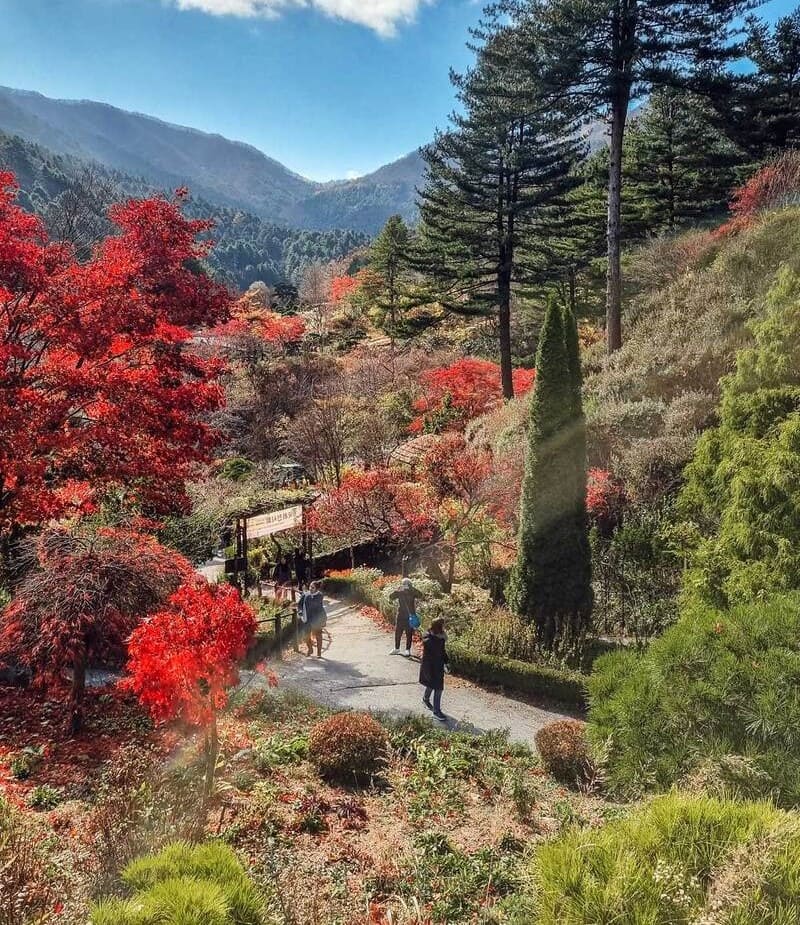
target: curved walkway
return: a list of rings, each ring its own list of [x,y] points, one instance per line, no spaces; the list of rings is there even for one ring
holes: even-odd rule
[[[394,639],[388,633],[360,614],[358,608],[333,600],[325,600],[329,618],[324,637],[323,659],[286,651],[282,660],[271,664],[281,686],[288,686],[302,691],[318,702],[336,709],[371,710],[395,716],[415,715],[431,716],[421,701],[422,689],[418,682],[419,659],[389,654]],[[467,681],[447,676],[442,706],[449,719],[448,728],[478,732],[507,729],[512,740],[533,747],[533,738],[538,729],[552,721],[565,718],[566,714],[538,707],[476,686]]]

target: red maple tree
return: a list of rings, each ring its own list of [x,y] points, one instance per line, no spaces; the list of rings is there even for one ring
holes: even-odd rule
[[[128,678],[122,683],[125,689],[132,690],[158,723],[179,719],[192,725],[204,727],[207,764],[206,793],[210,794],[218,751],[217,714],[228,703],[228,691],[240,680],[237,663],[246,653],[256,630],[256,620],[252,608],[242,601],[237,590],[229,586],[212,586],[200,580],[182,585],[169,599],[166,605],[146,619],[131,635],[128,645]]]
[[[501,373],[499,365],[489,361],[471,357],[466,357],[449,365],[425,371],[419,379],[425,394],[414,402],[414,411],[418,414],[408,429],[411,433],[434,432],[463,429],[469,421],[497,407],[502,401]],[[519,397],[530,391],[535,381],[535,370],[517,369],[513,374],[515,395]]]
[[[122,659],[125,641],[137,622],[149,611],[162,604],[193,572],[189,562],[148,535],[128,530],[106,528],[96,531],[89,530],[45,532],[36,543],[36,566],[28,572],[12,601],[0,615],[0,655],[31,670],[34,683],[59,691],[71,673],[69,701],[69,727],[74,734],[81,729],[87,665],[94,660]]]
[[[437,499],[426,485],[408,481],[401,471],[391,468],[376,468],[370,470],[350,469],[343,476],[339,487],[320,498],[310,513],[309,527],[317,532],[353,545],[367,539],[384,539],[404,545],[428,541],[435,530]]]
[[[78,262],[69,246],[49,242],[41,222],[13,203],[16,189],[12,173],[0,173],[0,539],[71,511],[91,509],[114,487],[125,504],[151,512],[164,512],[182,505],[184,482],[208,456],[215,437],[203,417],[223,401],[216,379],[221,363],[202,359],[188,348],[194,328],[223,320],[229,310],[230,296],[198,268],[210,245],[198,240],[210,227],[209,222],[188,220],[181,213],[182,190],[173,199],[132,200],[110,209],[118,233],[102,241],[86,263]]]

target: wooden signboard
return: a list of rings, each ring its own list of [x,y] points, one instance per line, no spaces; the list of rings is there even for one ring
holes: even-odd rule
[[[292,507],[249,518],[246,523],[247,540],[252,540],[266,537],[302,526],[303,522],[303,508],[301,504]]]

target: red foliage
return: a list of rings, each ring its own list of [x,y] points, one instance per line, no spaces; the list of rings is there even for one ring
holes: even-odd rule
[[[61,686],[66,670],[72,670],[71,722],[74,732],[81,728],[84,672],[89,661],[122,658],[125,640],[140,618],[163,602],[193,571],[189,562],[148,536],[131,531],[106,528],[95,533],[71,534],[61,531],[42,535],[37,546],[38,568],[28,574],[13,599],[0,616],[0,654],[33,671],[35,683],[52,689]]]
[[[418,416],[409,427],[411,433],[420,433],[427,430],[462,430],[469,421],[491,410],[502,402],[502,392],[500,367],[490,361],[467,357],[449,365],[424,372],[419,380],[426,394],[413,404]],[[513,375],[515,396],[522,396],[531,390],[535,380],[535,370],[517,369]]]
[[[426,541],[431,537],[435,528],[436,499],[427,487],[419,483],[407,482],[399,470],[388,468],[366,470],[352,469],[345,474],[339,487],[321,498],[310,513],[310,526],[313,530],[349,543],[355,543],[367,538],[382,537],[401,542]]]
[[[156,745],[159,751],[168,751],[173,744],[147,730],[149,723],[134,699],[111,693],[108,688],[90,689],[86,697],[87,725],[92,731],[80,737],[69,737],[60,729],[59,719],[60,705],[52,700],[51,691],[0,687],[0,791],[14,803],[24,806],[26,793],[38,785],[86,789],[97,780],[101,768],[134,743],[140,751]],[[43,748],[43,758],[28,779],[21,781],[14,779],[10,770],[11,760],[26,748]]]
[[[609,471],[597,468],[593,468],[588,471],[587,492],[587,509],[591,520],[602,532],[607,533],[619,524],[626,498],[622,483],[615,479]]]
[[[252,607],[243,602],[235,588],[197,583],[185,585],[172,595],[167,605],[143,622],[132,634],[129,641],[128,679],[123,683],[126,689],[131,689],[157,722],[163,722],[179,718],[194,725],[205,725],[214,721],[217,712],[227,704],[228,689],[238,683],[237,661],[245,655],[257,627]]]
[[[789,150],[759,170],[742,186],[735,190],[730,207],[732,218],[715,232],[715,236],[722,237],[738,233],[752,226],[757,216],[765,210],[800,202],[800,152]]]
[[[487,449],[478,449],[468,446],[463,436],[457,433],[449,433],[441,437],[426,455],[423,461],[423,471],[426,479],[441,501],[445,498],[455,498],[468,503],[484,498],[488,479],[492,473],[493,459],[491,451]]]
[[[14,205],[15,184],[11,173],[0,174],[0,533],[92,507],[110,487],[123,487],[126,501],[158,511],[172,510],[182,501],[184,482],[208,456],[214,437],[203,417],[221,404],[222,392],[214,382],[221,364],[202,359],[188,349],[192,328],[223,319],[230,305],[227,291],[193,268],[210,247],[197,239],[211,227],[207,222],[186,220],[180,212],[181,192],[174,201],[155,199],[126,202],[109,211],[118,233],[100,243],[89,261],[79,264],[68,246],[49,243],[41,221]]]
[[[330,298],[333,303],[338,303],[358,290],[361,285],[361,280],[357,277],[346,275],[335,277],[331,282]]]

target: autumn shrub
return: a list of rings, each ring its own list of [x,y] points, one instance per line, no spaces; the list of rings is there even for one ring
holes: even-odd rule
[[[341,713],[328,718],[312,727],[309,738],[309,758],[323,776],[334,780],[363,782],[380,774],[387,758],[388,740],[387,733],[379,723],[367,714],[359,713]]]
[[[92,908],[91,925],[183,925],[190,922],[206,925],[266,925],[265,902],[231,849],[220,843],[193,845],[177,841],[156,855],[145,856],[130,863],[122,873],[122,880],[132,895],[126,899],[111,899],[99,902]]]
[[[633,811],[629,816],[598,828],[573,828],[559,839],[540,846],[535,853],[532,870],[535,886],[530,919],[540,925],[594,925],[598,922],[649,923],[656,925],[795,925],[800,901],[800,827],[796,818],[765,803],[743,803],[672,793]]]
[[[54,911],[62,891],[56,869],[47,857],[45,833],[39,826],[27,819],[0,794],[0,925],[28,925],[35,922],[43,922]]]
[[[606,655],[599,659],[588,683],[590,695],[589,738],[607,749],[606,775],[610,785],[626,793],[672,786],[705,760],[730,755],[746,756],[763,773],[762,794],[776,797],[784,806],[800,804],[800,701],[796,695],[800,677],[800,596],[792,595],[722,611],[696,602],[687,608],[679,621],[639,655],[628,651]]]
[[[567,719],[550,723],[538,730],[535,736],[535,743],[545,769],[561,782],[572,784],[583,782],[589,776],[591,768],[591,759],[585,731],[585,723],[575,720]]]
[[[138,856],[158,850],[174,840],[196,838],[203,830],[205,817],[202,805],[196,798],[203,767],[189,763],[171,763],[166,766],[157,751],[136,744],[121,748],[116,757],[101,773],[92,807],[82,822],[80,833],[90,853],[92,878],[98,891],[111,890],[120,870]]]

